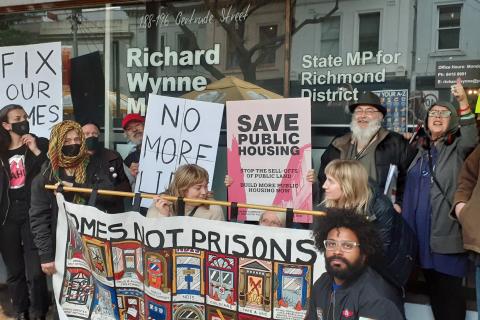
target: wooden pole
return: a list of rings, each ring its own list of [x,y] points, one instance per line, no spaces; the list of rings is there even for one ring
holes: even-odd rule
[[[186,203],[198,204],[215,205],[230,207],[232,206],[232,202],[224,201],[212,200],[194,199],[185,198],[182,200]],[[237,206],[239,208],[256,209],[266,211],[282,212],[286,212],[288,208],[251,204],[244,204],[238,203]],[[135,197],[135,193],[129,192],[125,192],[109,190],[97,190],[98,194],[101,195],[125,197]],[[89,188],[69,187],[63,185],[63,190],[69,192],[86,193],[91,194],[93,189]],[[322,216],[326,214],[325,212],[321,211],[304,210],[298,209],[294,209],[292,213],[299,214],[304,214],[318,216]],[[166,200],[174,202],[178,198],[174,196],[163,195],[162,193],[161,197]],[[145,193],[140,193],[141,197],[144,198],[152,199],[157,195]],[[54,185],[45,185],[45,188],[49,190],[56,190],[58,186]]]

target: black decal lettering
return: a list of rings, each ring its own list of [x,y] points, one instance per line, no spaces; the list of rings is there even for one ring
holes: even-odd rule
[[[197,248],[197,244],[199,244],[205,242],[206,238],[206,236],[202,231],[193,229],[195,230],[192,230],[192,247]]]
[[[151,231],[147,231],[145,236],[146,238],[146,243],[150,248],[159,249],[160,249],[164,247],[165,240],[164,236],[162,232],[158,230],[149,230]]]
[[[203,144],[199,144],[198,146],[197,155],[195,163],[198,164],[198,160],[201,159],[203,159],[208,158],[206,156],[201,154],[200,151],[200,150],[202,147],[205,148],[212,148],[212,146]]]
[[[144,242],[144,238],[145,232],[144,227],[142,226],[139,226],[137,222],[134,222],[134,230],[135,240],[140,241],[143,243]],[[139,228],[141,227],[141,229]]]
[[[270,239],[271,255],[270,259],[273,260],[282,260],[287,262],[291,262],[291,248],[292,242],[291,244],[291,239],[287,239],[286,242],[285,247],[286,245],[285,251],[283,251],[281,246],[273,239]],[[275,253],[278,253],[281,257],[281,259],[276,259],[275,257]]]
[[[171,229],[173,230],[168,230],[167,229],[166,234],[172,234],[172,247],[177,247],[177,235],[184,232],[184,229]]]
[[[110,240],[122,240],[126,239],[127,235],[127,231],[124,229],[123,228],[123,224],[121,223],[117,223],[109,225],[108,229],[111,235],[110,236]],[[118,234],[120,235],[115,235]]]
[[[266,258],[267,250],[267,244],[265,240],[263,238],[259,237],[255,237],[252,244],[253,257],[255,258],[264,259]],[[259,244],[261,244],[263,248],[261,248],[262,250],[260,256],[257,251]]]
[[[85,235],[89,235],[93,237],[95,236],[95,231],[96,221],[94,220],[88,221],[86,218],[82,217],[81,220],[80,233]]]
[[[105,223],[98,221],[97,222],[97,231],[96,235],[97,237],[105,239],[107,234],[107,228],[106,230],[107,225]]]
[[[212,251],[212,245],[214,245],[216,249],[215,251],[219,253],[223,253],[219,245],[220,235],[219,233],[213,231],[209,231],[211,232],[208,232],[208,250]]]
[[[314,241],[310,239],[304,239],[306,240],[301,240],[297,241],[296,246],[297,250],[310,256],[310,260],[305,260],[298,258],[296,259],[296,263],[303,263],[310,264],[315,262],[317,258],[317,253],[314,249]]]
[[[232,251],[232,254],[235,255],[248,255],[249,251],[247,244],[243,241],[247,238],[243,235],[234,235],[232,239],[233,242],[242,246],[244,250],[242,251]]]
[[[285,131],[292,131],[299,130],[298,122],[298,114],[285,114]]]
[[[49,110],[50,114],[54,115],[55,117],[54,119],[50,120],[50,123],[54,123],[58,121],[59,119],[58,111],[60,110],[58,106],[57,105],[53,105],[49,107]]]

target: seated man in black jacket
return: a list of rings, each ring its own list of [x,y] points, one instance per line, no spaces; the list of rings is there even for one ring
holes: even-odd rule
[[[319,218],[319,227],[314,233],[315,243],[320,252],[324,252],[326,272],[315,282],[312,292],[306,319],[313,320],[359,319],[386,319],[390,320],[405,319],[402,314],[403,306],[394,288],[387,283],[381,276],[368,266],[368,259],[381,249],[380,242],[374,226],[364,217],[353,212],[345,211],[337,212],[329,211],[327,215]]]

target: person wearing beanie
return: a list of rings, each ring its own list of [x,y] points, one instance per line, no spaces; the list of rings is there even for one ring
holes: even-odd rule
[[[31,204],[29,212],[31,229],[34,236],[34,242],[39,252],[41,267],[43,272],[50,275],[56,272],[55,265],[55,245],[58,208],[54,192],[45,189],[45,185],[61,184],[68,187],[74,187],[91,188],[96,185],[99,189],[113,189],[113,185],[110,180],[97,170],[95,163],[90,161],[84,135],[80,124],[70,120],[65,120],[52,127],[48,152],[49,161],[44,162],[39,173],[32,182],[31,199]],[[79,204],[86,204],[88,200],[84,194],[70,192],[66,192],[64,197],[67,201]]]
[[[478,139],[478,134],[474,116],[471,112],[465,92],[459,80],[452,90],[459,104],[459,109],[455,108],[450,102],[442,102],[438,101],[429,108],[425,121],[425,128],[426,135],[423,142],[418,143],[418,152],[408,169],[402,214],[416,234],[419,247],[419,263],[424,275],[433,312],[435,319],[464,319],[466,311],[466,300],[462,286],[462,281],[467,271],[467,256],[464,250],[460,223],[449,216],[454,203],[454,197],[460,170],[465,159],[475,146]]]
[[[356,160],[362,163],[366,169],[371,180],[382,190],[385,188],[390,165],[396,165],[398,172],[396,191],[396,197],[394,205],[396,211],[401,212],[403,194],[406,174],[406,169],[414,155],[414,150],[409,145],[402,135],[386,129],[382,127],[382,122],[387,111],[385,107],[381,104],[380,98],[372,92],[364,92],[359,95],[357,100],[348,107],[353,116],[350,125],[351,132],[339,137],[334,138],[321,157],[321,163],[318,175],[318,185],[322,186],[326,179],[324,169],[331,161],[336,159],[349,160]],[[322,188],[318,188],[319,192],[318,200],[322,201],[324,196]]]
[[[144,130],[145,118],[139,114],[132,113],[126,115],[122,121],[122,127],[124,131],[124,135],[128,140],[131,143],[135,146],[129,154],[124,160],[125,168],[126,166],[125,173],[126,173],[131,185],[131,189],[134,190],[135,188],[136,177],[138,173],[139,167],[140,156]]]

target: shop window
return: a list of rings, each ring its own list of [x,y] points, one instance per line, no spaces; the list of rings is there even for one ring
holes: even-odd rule
[[[259,42],[262,43],[266,42],[267,43],[277,36],[277,25],[268,25],[264,26],[259,26]],[[264,56],[260,64],[261,65],[274,65],[275,61],[276,49],[275,42],[270,43],[262,50],[261,54]]]
[[[190,39],[186,35],[182,33],[183,34],[178,34],[177,37],[178,52],[179,52],[186,50],[191,50],[190,43]],[[193,69],[193,66],[191,65],[183,66],[179,65],[179,70],[186,70]]]
[[[449,5],[447,6],[438,6],[438,13],[439,16],[438,21],[438,35],[437,48],[438,50],[451,49],[459,49],[460,31],[461,5]]]
[[[227,69],[232,69],[239,68],[239,56],[237,51],[235,47],[234,41],[229,38],[227,38],[227,59],[226,64]]]
[[[380,12],[375,12],[371,13],[359,14],[359,34],[358,51],[362,52],[365,51],[377,52],[379,49],[380,23]]]
[[[320,50],[321,56],[329,56],[327,55],[338,56],[339,54],[340,27],[340,19],[339,15],[334,17],[330,17],[324,20],[321,25],[321,33],[320,46],[321,44]]]

